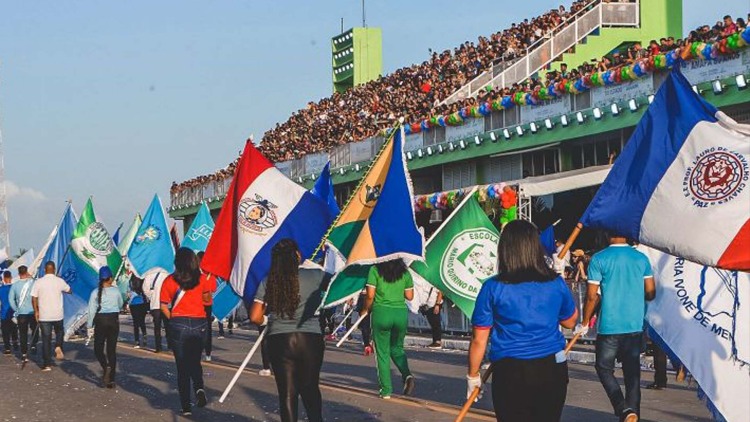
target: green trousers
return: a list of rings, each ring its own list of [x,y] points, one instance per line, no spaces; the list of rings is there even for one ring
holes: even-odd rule
[[[403,346],[407,328],[408,308],[398,308],[380,307],[376,305],[373,308],[371,320],[372,334],[375,344],[378,376],[381,396],[386,396],[391,394],[393,390],[391,379],[391,370],[390,361],[392,360],[401,374],[403,381],[411,374]]]

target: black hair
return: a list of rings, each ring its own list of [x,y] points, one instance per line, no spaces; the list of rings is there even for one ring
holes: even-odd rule
[[[56,265],[54,261],[47,261],[45,264],[45,272],[48,273],[54,274],[56,271]]]
[[[139,295],[144,296],[143,286],[144,280],[133,274],[130,279],[129,282],[130,287],[131,291],[132,291]]]
[[[25,275],[28,273],[28,269],[27,266],[23,265],[19,266],[18,269],[19,276],[21,275]]]
[[[406,273],[407,269],[403,259],[399,258],[376,264],[377,271],[384,280],[389,283],[393,283],[402,277]]]
[[[104,283],[107,281],[111,280],[111,278],[106,278],[108,279],[100,279],[98,284],[97,301],[97,307],[96,314],[97,312],[98,314],[101,309],[101,301]]]
[[[175,266],[175,270],[172,275],[174,279],[183,291],[187,291],[193,289],[199,284],[200,278],[200,272],[197,258],[194,252],[188,248],[182,247],[177,250],[174,262]]]
[[[12,278],[12,274],[11,272],[6,270],[7,271],[3,271],[3,278]]]
[[[266,292],[264,300],[271,312],[280,317],[292,320],[300,303],[299,286],[299,271],[300,259],[298,246],[294,239],[281,239],[272,249],[270,269],[266,282]]]
[[[500,281],[513,284],[532,281],[541,282],[551,281],[557,278],[558,274],[548,264],[546,252],[540,241],[538,228],[532,223],[522,220],[515,220],[510,222],[504,227],[498,243],[498,271]]]

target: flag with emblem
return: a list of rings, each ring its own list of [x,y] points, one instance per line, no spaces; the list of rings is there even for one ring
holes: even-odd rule
[[[327,260],[334,260],[341,263],[342,268],[334,268],[340,271],[331,282],[323,306],[334,306],[359,293],[363,286],[360,279],[366,269],[365,265],[401,258],[409,262],[423,259],[424,249],[424,238],[416,223],[414,213],[413,192],[403,153],[404,130],[400,127],[384,145],[332,228],[326,240]]]
[[[737,123],[696,94],[679,70],[675,68],[666,79],[580,221],[586,227],[603,228],[663,251],[701,264],[733,270],[750,270],[750,152],[750,126]]]
[[[322,198],[291,181],[255,148],[252,142],[248,140],[237,167],[201,265],[204,271],[229,281],[233,289],[247,301],[251,302],[262,279],[266,277],[270,267],[271,250],[278,241],[287,238],[295,240],[303,257],[310,257],[335,217],[331,213],[326,198]],[[320,177],[330,178],[330,173],[323,172]]]
[[[127,258],[128,251],[134,239],[142,221],[140,213],[136,213],[133,221],[119,241],[119,243],[116,242],[118,251],[122,257],[122,263],[120,269],[116,270],[115,277],[116,285],[123,295],[124,300],[126,298],[129,288],[129,283],[132,272],[131,266]]]
[[[88,287],[79,283],[77,275],[78,273],[71,248],[71,241],[76,230],[77,220],[75,213],[70,202],[66,207],[59,224],[53,229],[52,238],[43,252],[43,257],[40,261],[40,265],[37,271],[37,277],[42,277],[45,273],[45,266],[47,262],[53,262],[57,270],[57,275],[66,281],[73,290],[73,294],[63,294],[63,301],[64,317],[63,322],[66,339],[85,322],[88,311],[88,296],[82,299],[82,295]]]
[[[209,209],[206,203],[202,202],[195,218],[186,232],[183,240],[181,246],[189,248],[197,252],[206,250],[209,241],[214,230],[214,222]]]
[[[175,250],[172,241],[164,209],[158,195],[154,195],[150,205],[144,216],[128,251],[128,259],[131,269],[137,276],[142,277],[151,270],[155,269],[171,274],[174,270]]]
[[[113,272],[118,271],[122,262],[122,258],[104,224],[97,220],[91,199],[89,199],[79,219],[71,241],[71,248],[77,272],[77,283],[80,287],[77,292],[74,287],[74,291],[87,301],[92,290],[98,288],[98,270],[104,266],[109,266]]]

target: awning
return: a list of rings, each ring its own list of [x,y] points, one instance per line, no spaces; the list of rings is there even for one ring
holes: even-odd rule
[[[612,166],[610,165],[603,165],[574,170],[547,175],[534,177],[530,177],[513,182],[505,182],[511,185],[517,184],[519,187],[519,195],[527,197],[536,196],[541,196],[599,185],[603,183],[609,172]]]

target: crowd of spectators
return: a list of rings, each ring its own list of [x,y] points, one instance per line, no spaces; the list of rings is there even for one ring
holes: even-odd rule
[[[733,20],[729,15],[714,25],[704,25],[691,32],[685,39],[663,38],[651,41],[647,47],[636,42],[625,49],[570,69],[563,63],[558,70],[548,72],[509,87],[497,87],[480,91],[477,97],[469,98],[450,104],[440,104],[444,99],[499,60],[511,61],[524,53],[527,48],[573,15],[589,7],[593,0],[583,0],[574,2],[569,12],[562,6],[536,18],[512,26],[487,38],[481,36],[476,44],[468,42],[451,51],[432,53],[432,58],[422,64],[400,69],[389,75],[355,87],[343,93],[337,93],[316,103],[310,102],[305,109],[295,112],[288,120],[265,133],[258,149],[274,163],[298,158],[306,154],[329,150],[335,146],[365,139],[393,125],[397,118],[403,116],[407,122],[425,119],[435,115],[448,115],[463,108],[497,100],[519,92],[530,93],[561,81],[574,81],[592,73],[618,69],[659,54],[677,49],[688,48],[694,42],[712,43],[746,28],[746,20],[740,18]],[[203,176],[171,186],[173,195],[191,187],[232,176],[237,161],[211,175]]]

